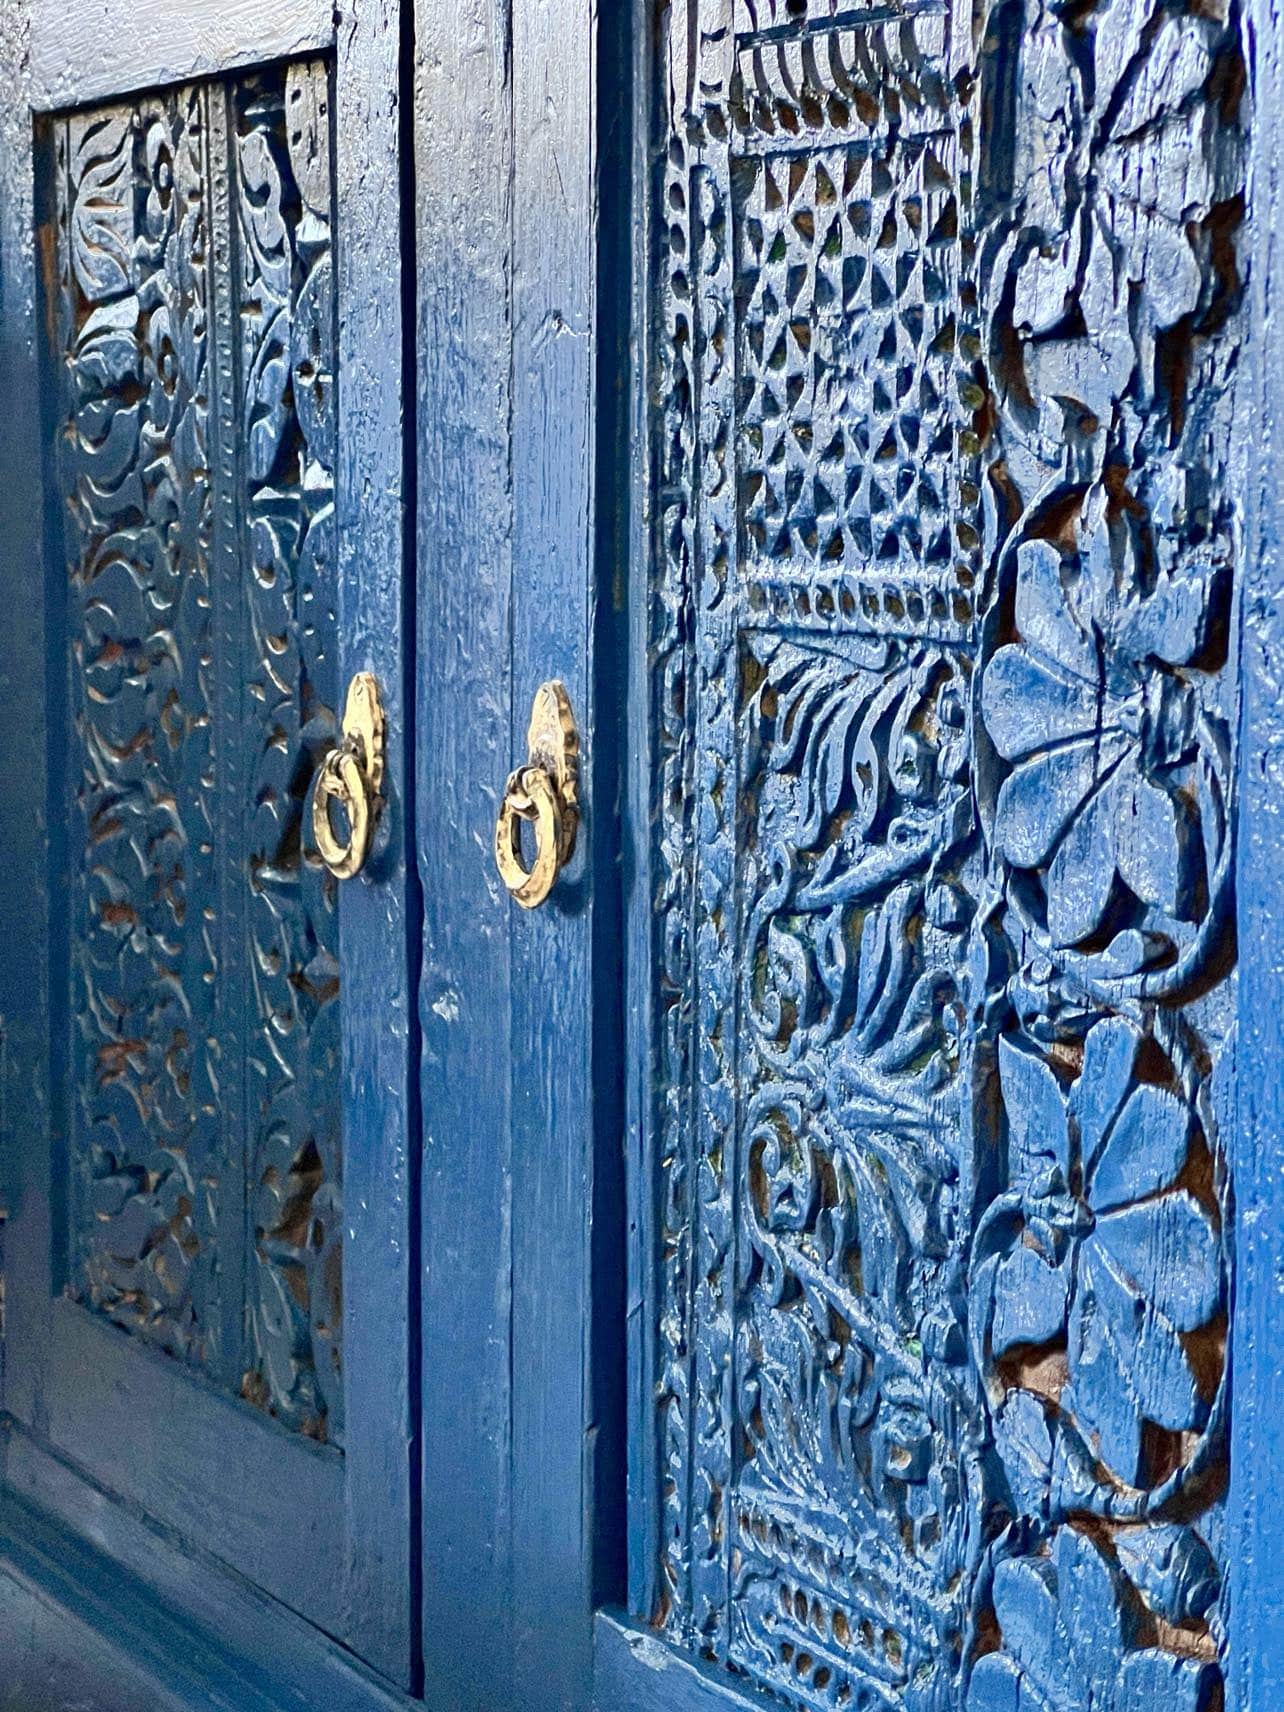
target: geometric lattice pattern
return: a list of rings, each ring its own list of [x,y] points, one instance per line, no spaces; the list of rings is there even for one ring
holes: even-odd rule
[[[945,134],[743,161],[736,221],[739,373],[738,475],[745,569],[766,569],[773,562],[855,569],[945,568],[952,561],[952,480],[962,413],[955,382],[959,269],[958,208],[952,135]]]

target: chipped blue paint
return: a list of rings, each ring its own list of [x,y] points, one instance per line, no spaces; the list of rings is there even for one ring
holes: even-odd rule
[[[149,8],[147,19],[67,18],[40,2],[5,14],[14,114],[5,103],[5,326],[16,398],[43,374],[42,404],[8,435],[6,482],[47,501],[43,562],[36,519],[19,509],[4,520],[12,600],[31,616],[5,661],[6,691],[27,702],[26,766],[41,813],[13,842],[39,932],[6,964],[4,1001],[28,1105],[11,1206],[6,1403],[16,1437],[10,1479],[41,1456],[59,1459],[89,1494],[104,1490],[185,1547],[211,1589],[231,1571],[346,1647],[398,1686],[417,1685],[417,1594],[411,1493],[418,1402],[411,1351],[417,1196],[410,979],[419,924],[407,861],[401,492],[405,449],[397,388],[382,384],[401,341],[400,127],[393,91],[403,62],[398,18],[383,7],[245,6]],[[380,676],[391,729],[380,845],[366,875],[341,893],[307,846],[307,793],[345,681],[360,668]],[[159,1556],[156,1576],[179,1589],[186,1571]]]
[[[646,827],[651,1085],[632,1185],[645,1214],[633,1267],[636,1312],[632,1610],[672,1644],[815,1710],[1220,1707],[1233,1654],[1229,1517],[1237,977],[1233,906],[1241,527],[1233,447],[1246,335],[1248,105],[1242,20],[1127,0],[1068,11],[1040,3],[842,12],[820,0],[673,0],[648,71],[655,206],[642,294],[651,396],[651,474],[640,496],[652,759],[634,814]],[[618,1641],[604,1639],[614,1706],[629,1676]]]

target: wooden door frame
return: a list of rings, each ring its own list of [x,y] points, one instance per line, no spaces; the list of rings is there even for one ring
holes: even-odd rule
[[[1264,1712],[1284,1699],[1284,1518],[1277,1498],[1284,1481],[1284,1031],[1284,890],[1280,856],[1284,801],[1284,487],[1279,478],[1279,449],[1284,431],[1284,366],[1278,340],[1278,297],[1284,286],[1284,16],[1271,0],[1246,0],[1252,128],[1249,164],[1245,276],[1250,305],[1241,384],[1247,419],[1232,463],[1244,498],[1239,792],[1237,820],[1238,1028],[1234,1170],[1236,1261],[1232,1326],[1233,1393],[1228,1555],[1232,1561],[1230,1706]]]

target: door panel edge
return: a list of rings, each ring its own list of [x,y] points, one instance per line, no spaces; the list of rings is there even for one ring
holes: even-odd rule
[[[33,0],[30,101],[35,110],[59,109],[206,76],[269,60],[289,58],[329,47],[334,39],[334,9],[328,0],[233,0],[186,0],[181,5],[150,0],[99,0],[92,6],[67,7],[56,0]]]
[[[0,1573],[16,1580],[57,1613],[57,1628],[71,1638],[80,1633],[125,1662],[156,1699],[112,1701],[113,1682],[93,1683],[107,1691],[101,1712],[137,1712],[141,1706],[267,1712],[308,1704],[324,1705],[330,1712],[400,1712],[414,1704],[375,1679],[342,1648],[305,1621],[250,1590],[241,1578],[179,1546],[170,1535],[156,1531],[11,1425],[5,1426],[8,1485],[0,1497]]]

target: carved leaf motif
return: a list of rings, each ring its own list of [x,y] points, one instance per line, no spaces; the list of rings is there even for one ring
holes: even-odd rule
[[[73,121],[71,169],[76,188],[71,214],[71,254],[78,284],[88,302],[98,303],[128,290],[131,282],[131,254],[134,231],[134,182],[131,145],[133,132],[131,111],[121,108]]]
[[[1084,575],[1084,559],[1068,560],[1049,542],[1034,539],[1019,546],[1016,620],[1021,639],[999,648],[984,671],[981,702],[984,721],[1000,757],[1013,764],[998,792],[994,825],[1000,848],[1014,868],[1042,870],[1049,936],[1054,947],[1076,946],[1102,930],[1119,881],[1149,913],[1144,924],[1177,945],[1188,941],[1203,857],[1192,812],[1189,768],[1195,751],[1193,696],[1182,673],[1164,669],[1186,665],[1201,644],[1214,582],[1212,568],[1198,564],[1187,566],[1181,582],[1165,578],[1151,594],[1120,596],[1094,572]],[[1133,930],[1137,921],[1121,915],[1118,932]],[[1029,718],[1030,707],[1042,710],[1037,728]]]
[[[984,1655],[973,1672],[967,1701],[969,1712],[1148,1712],[1159,1704],[1179,1712],[1206,1712],[1216,1674],[1210,1665],[1137,1644],[1121,1576],[1092,1542],[1068,1527],[1056,1533],[1048,1556],[1009,1559],[996,1566],[992,1600],[1003,1638],[1002,1650]]]

